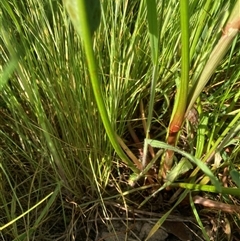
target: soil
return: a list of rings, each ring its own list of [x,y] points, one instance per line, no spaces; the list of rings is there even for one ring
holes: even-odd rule
[[[98,214],[99,216],[97,219],[89,220],[88,225],[91,221],[92,226],[88,236],[89,237],[81,240],[96,241],[142,241],[146,239],[149,233],[154,226],[158,221],[164,214],[164,213],[151,212],[147,211],[129,209],[128,212],[124,212],[124,207],[115,203],[107,203],[106,206],[108,212],[111,213],[111,217],[105,219],[100,213],[100,209]],[[148,241],[199,241],[203,240],[201,231],[198,227],[193,217],[180,215],[179,213],[169,215],[166,221],[162,225],[152,236]]]
[[[131,220],[125,221],[127,220],[112,220],[110,225],[103,224],[102,222],[98,222],[97,232],[92,232],[91,238],[87,239],[89,241],[122,241],[126,240],[131,241],[142,241],[146,239],[150,231],[157,222],[157,219],[150,219],[146,220],[140,219],[134,220],[136,221]],[[166,221],[149,239],[149,241],[198,241],[203,240],[201,237],[201,232],[194,223],[185,222],[180,222]]]

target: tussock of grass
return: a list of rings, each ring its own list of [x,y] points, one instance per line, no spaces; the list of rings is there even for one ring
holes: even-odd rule
[[[112,200],[121,203],[127,208],[130,204],[134,206],[140,205],[137,200],[130,200],[152,188],[148,196],[155,191],[156,183],[142,185],[142,179],[138,183],[139,187],[129,189],[127,182],[130,172],[128,167],[120,161],[107,137],[94,97],[81,38],[75,32],[63,5],[57,1],[38,1],[30,0],[12,1],[2,0],[0,4],[1,30],[0,41],[1,45],[0,116],[0,228],[12,221],[38,203],[39,205],[6,228],[1,230],[1,240],[70,240],[71,235],[89,235],[94,226],[91,221],[77,233],[76,228],[83,227],[86,221],[99,217],[110,218],[106,222],[111,226],[110,214],[104,203]],[[133,152],[139,155],[139,149],[130,147],[134,145],[126,125],[130,122],[141,142],[145,139],[139,107],[142,100],[146,117],[150,101],[150,86],[153,68],[148,33],[147,14],[145,5],[136,1],[101,1],[102,13],[100,25],[93,37],[93,47],[104,101],[113,130],[123,139]],[[199,123],[195,133],[184,127],[179,146],[191,155],[208,162],[214,174],[220,178],[225,168],[239,170],[239,95],[239,38],[236,39],[207,85],[198,101]],[[178,4],[172,0],[156,5],[159,19],[159,52],[157,77],[150,133],[152,139],[164,141],[172,110],[175,92],[180,80],[181,68],[180,14]],[[227,4],[218,2],[190,1],[190,88],[197,81],[211,52],[222,32]],[[239,202],[237,198],[230,199],[224,194],[221,201],[228,203]],[[239,227],[239,217],[232,215],[233,226]],[[190,175],[200,177],[204,174],[195,169]],[[226,184],[236,188],[236,182],[230,178]],[[216,156],[210,161],[209,157],[218,153],[222,159],[218,163]],[[199,185],[205,185],[210,180],[203,178]],[[53,192],[43,203],[39,202]]]

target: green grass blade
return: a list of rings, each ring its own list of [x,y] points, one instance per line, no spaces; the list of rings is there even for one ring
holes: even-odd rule
[[[151,50],[152,61],[154,65],[157,64],[158,58],[159,39],[158,18],[157,20],[157,9],[156,0],[146,0],[145,2],[147,7],[147,11],[148,29],[150,38],[150,42]]]
[[[188,113],[199,96],[205,86],[221,61],[227,52],[231,45],[234,39],[238,33],[240,28],[240,0],[238,0],[235,4],[235,6],[233,10],[225,28],[223,31],[223,34],[219,41],[213,50],[205,66],[199,79],[196,83],[192,88],[190,93],[188,103],[189,101],[188,107],[186,111],[186,115]]]
[[[212,146],[212,147],[206,154],[203,159],[203,162],[209,162],[214,155],[217,151],[221,151],[222,146],[223,147],[222,143],[226,144],[228,140],[229,142],[229,137],[231,137],[235,135],[239,130],[239,125],[240,115],[240,111],[232,120],[224,130],[219,137]]]
[[[190,192],[189,198],[190,200],[190,204],[193,211],[193,213],[196,219],[198,224],[200,227],[203,235],[206,241],[210,241],[209,236],[208,236],[204,227],[200,218],[198,214],[198,212],[194,204],[191,193]]]
[[[222,188],[220,183],[216,177],[209,168],[209,167],[200,160],[197,158],[184,151],[180,150],[177,148],[163,142],[149,139],[147,142],[148,144],[155,148],[161,148],[171,150],[180,154],[187,158],[198,166],[210,179],[218,191],[221,192]]]
[[[196,52],[196,47],[201,38],[201,35],[204,30],[204,29],[206,26],[207,20],[209,17],[209,11],[212,6],[212,0],[207,0],[201,10],[200,17],[198,19],[197,25],[195,30],[194,37],[191,44],[190,55],[190,61],[191,61],[193,57]]]
[[[17,66],[17,60],[15,59],[11,59],[13,60],[10,60],[8,64],[5,67],[0,75],[0,92],[3,88],[7,83],[10,77],[16,68]]]
[[[181,66],[181,79],[179,88],[179,97],[176,109],[176,113],[180,113],[176,115],[176,119],[178,116],[182,116],[182,118],[183,118],[187,102],[187,97],[189,81],[189,1],[185,0],[181,0],[180,3],[180,16],[181,28],[182,50],[181,57],[182,55]],[[180,127],[183,124],[181,123]]]
[[[179,85],[177,85],[177,94],[176,99],[174,105],[174,109],[172,114],[172,118],[169,129],[169,133],[177,133],[182,125],[186,108],[189,80],[189,5],[189,1],[185,0],[181,0],[180,3],[180,12],[181,34],[181,41],[182,45],[181,56],[181,77]],[[177,140],[173,140],[174,143]],[[173,141],[169,141],[169,143],[171,142]]]
[[[240,196],[240,188],[231,188],[221,187],[221,191],[219,192],[219,190],[214,186],[209,185],[205,185],[189,183],[173,183],[169,186],[174,187],[178,187],[194,191],[203,191],[207,192],[216,193],[220,193],[228,195]]]
[[[17,241],[26,240],[27,236],[31,236],[32,233],[37,229],[39,225],[42,221],[44,217],[46,217],[48,213],[50,208],[56,199],[59,193],[60,193],[61,185],[62,185],[61,182],[59,182],[56,187],[55,190],[42,200],[36,205],[36,207],[45,200],[49,197],[50,197],[48,201],[35,222],[33,227],[29,228],[29,230],[27,230],[28,234],[26,234],[26,232],[21,234],[15,239],[12,241]],[[29,212],[35,207],[32,207],[31,210],[28,210]],[[27,214],[27,213],[28,212],[24,213]]]
[[[87,11],[86,5],[84,0],[80,0],[70,1],[66,0],[65,3],[66,6],[71,6],[71,10],[69,12],[70,16],[74,19],[74,21],[78,23],[77,28],[78,32],[81,36],[83,41],[87,59],[89,70],[90,77],[94,94],[100,114],[106,131],[110,141],[112,144],[115,150],[124,163],[125,162],[132,171],[137,172],[139,171],[129,159],[123,151],[120,146],[117,140],[115,133],[111,124],[103,98],[100,81],[97,72],[97,68],[94,54],[93,47],[92,39],[90,29],[90,24],[88,21]],[[73,6],[70,5],[74,2]],[[69,10],[69,7],[66,8]]]
[[[177,165],[173,167],[169,173],[168,173],[166,177],[166,181],[168,184],[169,185],[173,182],[180,176],[188,171],[193,168],[192,164],[185,158],[181,158],[181,159]]]
[[[23,217],[37,207],[41,204],[53,194],[55,192],[52,192],[49,194],[35,205],[25,212],[18,216],[18,217],[14,219],[10,222],[6,224],[1,227],[0,226],[0,231],[1,231],[14,223],[18,220]]]
[[[206,131],[209,119],[210,118],[206,115],[205,114],[204,116],[202,111],[201,108],[198,108],[199,112],[199,115],[203,115],[202,119],[198,126],[197,133],[197,137],[196,150],[195,157],[200,158],[201,158],[204,152],[206,137],[205,133]]]
[[[157,81],[158,67],[158,63],[159,41],[159,31],[157,13],[157,9],[156,0],[149,0],[145,1],[147,8],[147,12],[148,30],[150,39],[151,53],[153,68],[151,82],[150,96],[147,121],[146,135],[146,139],[148,139],[152,121],[153,109],[153,108],[155,101],[155,96]],[[146,163],[148,146],[145,141],[144,144],[143,155],[143,159],[142,163],[144,168],[146,165]]]
[[[156,154],[155,156],[148,164],[144,169],[144,170],[139,173],[140,174],[133,173],[130,177],[128,181],[130,185],[130,186],[134,186],[135,183],[142,177],[147,174],[147,172],[151,169],[153,165],[159,158],[162,155],[163,151],[164,150],[159,150]]]
[[[63,0],[65,6],[73,23],[75,28],[80,36],[82,36],[87,32],[85,31],[90,31],[91,37],[93,34],[95,30],[99,27],[101,15],[101,10],[100,1],[98,0],[79,0],[81,1],[75,0]],[[83,20],[81,19],[85,19],[87,20],[85,24],[78,24]]]
[[[167,143],[173,146],[177,144],[178,133],[181,128],[183,124],[186,107],[189,81],[189,1],[185,0],[180,0],[180,14],[181,36],[181,42],[182,46],[181,55],[181,77],[180,82],[176,84],[177,88],[177,92],[171,117],[170,123],[168,128],[167,137]],[[167,171],[170,170],[173,164],[173,159],[174,153],[168,149],[165,154],[162,161],[161,160],[161,165],[159,173],[159,177],[160,179],[165,176]]]

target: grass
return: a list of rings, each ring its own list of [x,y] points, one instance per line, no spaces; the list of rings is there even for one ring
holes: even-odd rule
[[[165,214],[149,232],[149,237],[159,228],[168,216],[187,196],[198,224],[202,227],[201,214],[195,207],[197,194],[222,203],[231,204],[239,202],[239,123],[240,119],[239,104],[239,38],[231,35],[229,46],[215,64],[212,53],[217,53],[220,48],[218,44],[232,26],[238,28],[230,16],[230,26],[223,28],[234,5],[220,1],[191,1],[189,6],[183,0],[180,7],[174,0],[155,5],[155,1],[149,1],[148,5],[135,1],[101,1],[101,20],[85,31],[84,24],[76,32],[70,20],[63,4],[57,1],[38,1],[28,0],[12,1],[2,0],[0,16],[2,25],[0,39],[1,43],[0,116],[0,189],[0,228],[2,240],[70,240],[71,236],[81,235],[86,238],[94,228],[93,222],[88,221],[97,217],[105,219],[107,224],[112,226],[111,213],[106,206],[109,202],[117,202],[125,207],[131,206],[145,208],[154,198],[153,193],[172,195],[180,188],[186,189],[179,194],[170,209],[164,208]],[[239,214],[218,214],[227,218],[232,229],[239,229]],[[185,119],[185,115],[193,105],[198,112],[197,124]],[[180,129],[172,131],[171,123],[180,107],[182,118],[186,122],[172,125]],[[168,151],[173,151],[171,162],[163,176],[161,171]],[[180,103],[183,97],[178,91],[185,87],[184,104]],[[218,217],[208,209],[213,220]],[[149,171],[155,165],[158,169],[153,173]],[[89,35],[87,40],[82,37],[82,33]],[[204,83],[199,87],[198,83],[202,78]],[[173,188],[169,191],[164,190],[169,185]],[[149,15],[149,11],[155,11],[156,15]],[[188,10],[188,17],[181,18]],[[231,238],[238,234],[232,231]],[[210,238],[203,232],[205,240]],[[201,77],[208,71],[208,77]],[[169,137],[174,131],[174,139]],[[189,24],[189,33],[185,32]]]

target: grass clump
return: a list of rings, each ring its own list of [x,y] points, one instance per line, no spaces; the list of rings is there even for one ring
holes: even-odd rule
[[[87,238],[92,236],[97,226],[92,220],[96,221],[100,218],[113,228],[111,217],[117,209],[108,210],[107,206],[112,208],[116,203],[128,210],[132,207],[148,211],[147,204],[152,205],[157,195],[162,197],[162,209],[157,207],[157,211],[165,211],[164,215],[149,232],[148,239],[162,225],[174,208],[183,204],[187,196],[198,224],[203,227],[201,214],[194,205],[203,205],[202,198],[212,199],[215,208],[222,207],[223,215],[229,222],[231,228],[239,228],[239,218],[232,206],[227,206],[233,212],[227,212],[225,204],[231,205],[238,202],[239,180],[239,124],[240,119],[239,104],[239,39],[237,35],[239,27],[238,1],[233,3],[194,1],[181,1],[180,7],[175,0],[159,2],[149,1],[145,5],[144,1],[97,1],[96,10],[102,16],[93,20],[85,1],[75,1],[75,5],[69,2],[24,0],[18,1],[1,0],[1,40],[0,121],[0,164],[1,194],[0,226],[2,240],[71,240],[71,236]],[[76,14],[71,11],[85,9],[86,16]],[[215,57],[227,41],[221,56]],[[187,114],[193,109],[194,122]],[[233,239],[236,234],[232,232],[226,236]],[[217,215],[211,213],[212,220],[216,220]],[[204,239],[209,239],[207,233],[203,231]]]

